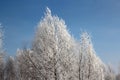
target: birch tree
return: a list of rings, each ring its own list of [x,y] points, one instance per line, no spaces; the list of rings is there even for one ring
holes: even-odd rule
[[[111,65],[107,65],[106,67],[105,76],[105,80],[116,80],[115,75],[115,73]]]
[[[89,37],[88,33],[84,32],[81,36],[81,40],[80,44],[81,42],[80,52],[79,52],[81,57],[79,57],[80,65],[78,66],[82,66],[78,68],[80,69],[79,72],[80,70],[79,75],[79,80],[97,80],[95,79],[100,80],[104,80],[104,74],[103,69],[104,71],[104,65],[101,60],[97,57],[92,44],[90,36]]]
[[[33,58],[32,54],[33,54],[31,50],[29,49],[24,49],[22,50],[18,50],[17,53],[17,67],[18,79],[21,80],[28,80],[26,79],[31,80],[42,80],[39,78],[41,78],[39,73],[37,72],[39,72],[35,64],[36,63],[32,61],[36,58],[35,57]]]
[[[52,17],[51,12],[47,7],[46,15],[45,13],[45,18],[42,20],[38,26],[36,34],[34,41],[33,48],[34,51],[37,55],[38,64],[38,66],[42,68],[38,68],[41,69],[43,77],[43,79],[48,80],[65,80],[69,79],[70,80],[74,80],[72,73],[74,72],[73,65],[74,67],[73,63],[74,61],[72,57],[74,56],[74,50],[73,52],[74,46],[74,41],[72,37],[70,35],[66,29],[66,27],[65,23],[61,18],[60,20],[57,16],[53,16]],[[73,62],[71,62],[72,60]]]
[[[43,80],[54,80],[54,79],[56,80],[57,79],[56,75],[57,77],[56,63],[57,65],[56,61],[56,57],[55,59],[57,53],[56,50],[57,45],[56,44],[55,39],[56,41],[55,36],[55,29],[53,20],[54,20],[51,14],[51,12],[47,7],[46,15],[45,13],[45,18],[40,22],[37,28],[37,30],[34,41],[33,46],[34,53],[35,53],[37,57],[36,57],[38,64],[38,69],[40,69],[42,77],[40,78]]]
[[[9,59],[7,61],[5,68],[5,80],[17,80],[17,74],[16,69],[16,65],[13,57],[9,57]]]
[[[16,62],[18,67],[17,68],[18,76],[19,80],[24,80],[29,79],[28,72],[27,74],[28,70],[28,66],[30,66],[26,63],[28,63],[28,59],[27,61],[24,53],[23,50],[19,50],[18,48],[16,58],[17,62]],[[26,53],[26,55],[27,55],[27,54]]]

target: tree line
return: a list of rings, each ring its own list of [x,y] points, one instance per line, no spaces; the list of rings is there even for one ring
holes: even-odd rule
[[[80,36],[80,40],[76,40],[73,36],[71,36],[64,21],[58,17],[51,14],[51,11],[48,7],[46,10],[45,16],[40,22],[37,27],[35,35],[33,39],[32,46],[30,49],[25,48],[21,49],[18,49],[15,57],[10,57],[6,59],[6,57],[4,55],[4,51],[2,48],[2,36],[3,38],[2,28],[0,31],[0,54],[1,52],[0,59],[0,80],[120,80],[120,74],[118,74],[116,75],[111,67],[104,64],[101,59],[97,56],[95,51],[93,47],[90,35],[86,32],[83,32]]]

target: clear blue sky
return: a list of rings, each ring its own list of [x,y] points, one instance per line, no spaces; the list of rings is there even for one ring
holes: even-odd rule
[[[0,21],[4,27],[5,35],[5,46],[4,46],[6,50],[9,55],[14,55],[16,51],[17,48],[21,48],[24,46],[22,45],[30,44],[34,35],[36,26],[37,24],[44,15],[46,7],[46,6],[49,7],[54,15],[58,15],[60,18],[64,19],[67,25],[68,25],[68,29],[70,30],[72,35],[74,35],[75,38],[79,39],[81,29],[88,31],[92,35],[92,39],[94,46],[95,49],[97,53],[104,62],[107,63],[111,62],[114,66],[115,65],[119,62],[120,62],[120,0],[0,0]]]

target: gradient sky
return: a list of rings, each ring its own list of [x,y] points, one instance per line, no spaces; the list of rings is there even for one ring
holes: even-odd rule
[[[38,23],[44,16],[45,11],[46,7],[49,7],[51,10],[53,15],[57,15],[61,18],[65,20],[66,24],[72,35],[77,39],[79,39],[80,33],[81,30],[85,30],[91,34],[93,43],[98,56],[106,63],[110,63],[114,65],[117,65],[120,61],[120,0],[0,0],[0,22],[4,27],[5,36],[4,43],[4,47],[8,55],[15,55],[16,51],[17,48],[21,48],[25,45],[29,45],[31,43],[34,36],[35,30]]]

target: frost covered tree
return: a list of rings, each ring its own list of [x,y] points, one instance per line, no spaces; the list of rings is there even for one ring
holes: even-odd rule
[[[5,63],[4,62],[4,58],[3,54],[0,54],[0,80],[3,80],[4,78],[4,67]]]
[[[118,72],[116,76],[116,80],[120,80],[120,65],[118,68]]]
[[[57,16],[53,16],[52,17],[51,12],[47,7],[46,15],[45,13],[45,18],[39,23],[35,37],[33,45],[33,51],[36,55],[37,56],[36,59],[38,63],[38,66],[43,76],[42,80],[74,80],[73,74],[75,69],[74,65],[73,65],[75,61],[73,57],[74,57],[74,41],[70,34],[68,32],[66,28],[65,22],[61,19],[60,20]]]
[[[19,50],[18,48],[16,58],[17,62],[16,63],[18,67],[17,68],[18,79],[20,80],[24,80],[29,79],[29,78],[28,74],[29,76],[28,72],[30,71],[28,71],[29,67],[28,68],[29,64],[26,63],[30,63],[29,62],[26,57],[27,56],[24,56],[28,54],[22,51],[24,50]],[[24,53],[25,53],[25,54],[24,55]]]
[[[120,80],[120,74],[117,74],[116,76],[116,80]]]
[[[78,60],[76,65],[79,67],[77,68],[78,70],[77,69],[78,73],[77,71],[78,77],[77,75],[78,80],[83,80],[83,75],[84,77],[83,71],[85,70],[81,70],[84,68],[84,57],[85,57],[83,52],[81,51],[83,50],[81,44],[78,42],[75,43],[77,44],[76,47],[78,50],[78,59],[77,57]]]
[[[38,73],[39,71],[36,66],[35,64],[36,63],[32,61],[36,58],[34,57],[33,59],[32,52],[30,49],[24,49],[22,50],[17,50],[17,57],[16,55],[17,60],[16,58],[17,62],[16,61],[17,65],[17,75],[19,80],[28,80],[26,79],[31,80],[40,80],[39,76],[40,77],[39,75],[41,74]]]
[[[85,33],[82,33],[81,38],[80,46],[81,44],[80,48],[79,55],[79,71],[78,69],[79,73],[79,80],[97,80],[95,79],[100,80],[104,80],[104,65],[101,60],[97,57],[95,52],[91,41],[91,37],[89,36],[87,32],[83,32]]]
[[[17,80],[17,74],[16,69],[16,65],[13,57],[10,56],[7,61],[5,68],[5,80]]]
[[[36,60],[38,63],[37,62],[38,66],[39,70],[40,68],[41,73],[42,77],[41,75],[41,80],[48,80],[48,79],[52,80],[57,79],[56,75],[57,77],[56,63],[57,65],[56,60],[56,49],[57,45],[55,41],[56,40],[55,37],[55,29],[54,25],[53,18],[51,15],[51,11],[47,8],[47,13],[45,14],[45,18],[40,22],[37,28],[37,30],[34,41],[33,46],[33,50],[36,56]]]
[[[116,80],[115,75],[115,73],[111,65],[107,65],[106,67],[105,76],[105,80]]]

